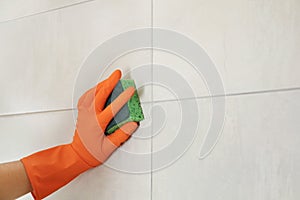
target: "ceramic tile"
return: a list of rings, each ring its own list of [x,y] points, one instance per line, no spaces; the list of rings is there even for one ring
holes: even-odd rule
[[[298,122],[300,111],[300,91],[230,97],[226,98],[226,116],[222,135],[214,149],[206,158],[200,160],[200,149],[210,124],[211,119],[214,113],[209,99],[197,100],[199,116],[195,140],[190,140],[188,129],[193,132],[196,120],[190,118],[186,121],[181,121],[182,111],[181,107],[189,109],[188,113],[192,111],[188,106],[194,104],[193,99],[179,102],[163,102],[158,105],[164,112],[153,112],[153,118],[159,120],[154,123],[155,130],[160,128],[153,141],[153,148],[154,152],[165,149],[170,146],[182,130],[187,137],[188,142],[183,139],[183,143],[187,144],[192,141],[190,148],[178,159],[174,159],[174,163],[153,173],[153,200],[168,199],[220,199],[224,200],[239,199],[273,199],[299,199],[300,174],[298,170],[300,166],[300,153],[299,149],[300,139],[299,134],[300,126]],[[160,154],[153,156],[153,166],[158,168],[162,162]],[[176,155],[176,148],[173,148]],[[163,119],[164,123],[159,122]],[[169,154],[175,158],[175,155]]]
[[[81,175],[69,184],[47,198],[46,199],[86,199],[111,199],[115,200],[123,198],[126,199],[132,199],[136,200],[143,199],[147,200],[150,199],[150,176],[146,174],[128,174],[120,172],[101,166],[100,167],[90,170]]]
[[[0,110],[0,114],[26,112],[67,108],[71,108],[74,88],[80,79],[84,83],[82,87],[82,92],[95,85],[108,65],[108,71],[112,71],[116,66],[111,65],[118,62],[119,68],[123,69],[127,72],[141,64],[146,64],[150,62],[150,56],[142,50],[135,53],[121,56],[121,61],[110,59],[114,55],[123,49],[127,41],[118,43],[114,40],[113,44],[107,48],[108,40],[122,33],[135,29],[149,26],[150,22],[150,1],[141,1],[127,0],[118,3],[114,2],[94,1],[27,18],[2,24],[0,26],[1,35],[0,40],[1,45],[0,50],[0,62],[1,68],[0,79],[2,95]],[[85,63],[91,60],[91,55],[95,55],[96,50],[102,49],[103,45],[105,49],[101,51],[93,61],[93,67],[90,66],[86,67]],[[149,80],[151,73],[143,73],[139,79],[139,86],[143,85],[142,80]],[[142,100],[147,99],[148,92],[141,91],[141,96]],[[146,42],[151,40],[150,35],[149,38],[143,38]]]
[[[39,13],[51,10],[56,9],[74,4],[77,4],[81,2],[86,2],[83,0],[30,0],[25,2],[27,3],[23,3],[17,0],[4,0],[0,2],[0,23],[6,21],[16,19],[22,17]]]
[[[5,154],[1,154],[1,162],[6,162],[15,160],[23,157],[36,151],[40,150],[61,144],[67,143],[71,142],[75,126],[72,111],[63,111],[59,112],[53,112],[42,114],[35,114],[12,116],[0,117],[1,140],[1,152],[6,152]]]
[[[300,19],[299,11],[300,7],[299,1],[289,0],[283,2],[280,0],[274,0],[266,2],[254,0],[250,1],[244,0],[239,1],[235,0],[226,1],[218,0],[209,1],[195,0],[182,1],[178,0],[174,1],[166,0],[164,1],[154,1],[154,27],[171,30],[183,35],[188,38],[195,44],[199,45],[210,58],[219,74],[225,88],[225,93],[235,93],[251,91],[270,90],[282,88],[299,87],[300,84],[298,76],[300,68],[298,67],[300,50],[299,45],[300,40],[298,36],[300,33],[299,23]],[[189,83],[196,96],[208,95],[210,91],[214,95],[218,94],[211,90],[206,90],[203,86],[203,81],[208,79],[212,74],[203,73],[203,77],[197,75],[197,73],[193,73],[194,68],[200,69],[200,74],[205,71],[206,65],[197,64],[194,66],[183,61],[179,56],[184,56],[183,52],[185,48],[190,49],[188,53],[188,61],[194,63],[198,63],[190,56],[195,54],[195,57],[202,58],[203,55],[194,50],[188,42],[181,44],[176,37],[168,43],[168,41],[171,37],[154,38],[154,43],[168,45],[166,49],[170,51],[174,50],[177,44],[178,49],[183,50],[178,56],[170,55],[172,53],[160,53],[154,54],[154,63],[161,63],[167,66],[173,71],[181,73],[184,80]],[[159,87],[153,91],[155,99],[169,99],[173,96],[163,94],[164,87]],[[185,97],[193,97],[194,94],[185,94]],[[206,86],[211,87],[214,83],[213,81]],[[169,90],[176,89],[171,85]],[[167,74],[164,78],[168,79]],[[154,72],[154,80],[156,75]]]
[[[211,91],[210,91],[203,75],[199,73],[198,69],[180,57],[174,54],[167,52],[163,51],[155,50],[153,54],[154,55],[153,76],[153,101],[169,100],[189,98],[193,98],[201,96],[205,96],[210,95]]]

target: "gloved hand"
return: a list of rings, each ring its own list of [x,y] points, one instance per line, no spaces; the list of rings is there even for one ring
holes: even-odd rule
[[[78,101],[78,114],[75,132],[72,143],[58,146],[38,152],[22,159],[21,160],[25,168],[33,189],[32,194],[35,199],[42,199],[68,183],[81,173],[91,168],[102,164],[113,152],[117,148],[128,139],[138,126],[137,122],[129,122],[124,125],[108,136],[104,134],[106,127],[114,116],[131,97],[134,93],[134,88],[128,88],[113,101],[108,107],[104,108],[105,102],[121,77],[121,72],[117,69],[110,77],[85,93]]]

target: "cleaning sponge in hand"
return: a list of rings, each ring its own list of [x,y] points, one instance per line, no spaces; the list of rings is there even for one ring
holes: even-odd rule
[[[121,127],[124,124],[131,121],[138,122],[142,121],[144,118],[143,112],[140,103],[139,97],[136,90],[134,94],[131,98],[114,117],[109,124],[106,129],[105,134],[108,135],[112,133],[117,129]],[[107,106],[117,98],[123,91],[129,87],[133,87],[136,88],[135,85],[134,81],[130,79],[121,79],[117,84],[113,91],[109,97],[105,105],[105,107]]]

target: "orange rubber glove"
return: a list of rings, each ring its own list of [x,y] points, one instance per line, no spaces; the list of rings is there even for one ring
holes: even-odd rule
[[[105,102],[121,77],[121,72],[117,69],[110,77],[85,93],[78,101],[78,115],[75,132],[72,143],[58,146],[38,152],[22,159],[21,160],[24,165],[33,189],[32,194],[35,199],[42,199],[68,183],[81,173],[91,168],[101,164],[124,142],[128,139],[138,126],[136,122],[129,122],[124,125],[113,133],[108,136],[104,134],[105,128],[114,116],[131,97],[134,93],[134,88],[128,88],[116,99],[109,106],[104,109]]]

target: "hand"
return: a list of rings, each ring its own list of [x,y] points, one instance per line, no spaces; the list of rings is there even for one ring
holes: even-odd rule
[[[32,187],[32,193],[35,199],[42,199],[68,183],[77,176],[87,170],[103,163],[112,153],[116,149],[129,138],[131,134],[135,131],[138,126],[136,122],[129,122],[124,125],[108,136],[104,134],[106,127],[114,116],[131,97],[135,92],[134,88],[128,88],[122,93],[108,106],[104,108],[105,103],[121,76],[121,72],[117,69],[110,77],[85,93],[79,100],[78,105],[78,115],[75,132],[72,143],[58,146],[35,153],[22,159],[21,160],[24,166]]]
[[[77,153],[83,158],[87,158],[86,162],[92,166],[96,166],[102,163],[110,156],[112,152],[128,139],[138,126],[136,122],[129,122],[124,125],[108,136],[104,134],[106,127],[115,115],[127,102],[135,92],[135,88],[130,87],[120,94],[118,98],[113,101],[110,105],[104,108],[106,101],[121,77],[121,72],[117,69],[110,77],[93,88],[89,90],[79,99],[77,107],[78,109],[78,115],[74,140],[72,145],[76,151],[76,149],[83,149],[77,145],[81,142],[91,155],[98,161],[89,158],[91,156],[86,155],[86,151],[78,150]]]

